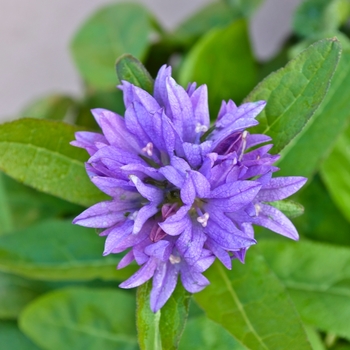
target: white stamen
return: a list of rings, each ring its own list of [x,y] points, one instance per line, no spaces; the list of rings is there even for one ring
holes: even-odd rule
[[[204,227],[208,226],[207,225],[207,224],[209,217],[209,213],[205,212],[207,213],[205,213],[201,216],[197,217],[197,221]]]
[[[261,206],[259,204],[256,204],[254,205],[255,209],[255,213],[257,217],[261,211]]]
[[[198,133],[204,132],[208,131],[208,127],[199,123],[196,124],[195,132]]]
[[[143,148],[142,149],[143,152],[147,153],[148,156],[152,156],[153,154],[153,144],[152,142],[148,142],[150,143],[146,143],[148,144]]]
[[[248,133],[246,130],[244,132],[243,130],[242,137],[242,149],[239,159],[239,161],[241,161],[243,157],[245,151],[246,145],[246,140]]]
[[[179,263],[181,262],[181,258],[179,256],[175,256],[171,254],[169,258],[170,263],[173,264]]]
[[[138,211],[136,211],[134,212],[128,216],[129,219],[135,221],[138,214]]]

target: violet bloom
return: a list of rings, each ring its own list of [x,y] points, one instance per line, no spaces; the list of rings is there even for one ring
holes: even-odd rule
[[[86,168],[92,182],[113,199],[93,205],[76,218],[73,223],[84,226],[104,229],[100,235],[106,236],[104,255],[128,251],[117,267],[123,268],[134,261],[141,267],[135,274],[121,284],[122,288],[135,288],[153,277],[153,285],[151,293],[151,308],[155,313],[164,305],[174,291],[179,275],[185,289],[192,293],[200,291],[210,283],[202,274],[217,258],[230,270],[232,259],[237,258],[243,262],[247,249],[256,242],[252,225],[260,225],[297,241],[298,235],[293,225],[287,217],[268,203],[286,198],[297,191],[307,180],[301,177],[272,177],[272,173],[278,170],[273,164],[279,157],[268,153],[272,145],[261,145],[271,140],[267,135],[250,134],[246,129],[258,124],[255,119],[265,106],[265,101],[244,104],[238,107],[231,101],[223,102],[216,122],[210,127],[206,86],[189,85],[187,90],[177,84],[171,76],[171,68],[163,66],[156,77],[153,96],[140,88],[125,81],[119,87],[123,92],[126,109],[124,118],[108,110],[96,109],[92,112],[103,133],[78,132],[72,145],[85,148],[90,155]]]

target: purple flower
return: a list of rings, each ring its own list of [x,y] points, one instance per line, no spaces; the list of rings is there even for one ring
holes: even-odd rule
[[[121,284],[122,288],[135,288],[153,277],[153,287],[151,293],[151,309],[155,312],[163,306],[175,289],[179,275],[184,288],[192,293],[201,291],[210,282],[201,274],[218,258],[229,270],[233,258],[243,261],[248,248],[255,243],[253,225],[263,226],[297,241],[298,235],[293,225],[287,217],[268,203],[284,199],[294,193],[304,185],[307,179],[300,177],[271,177],[278,169],[273,165],[279,157],[268,153],[272,145],[261,145],[272,140],[267,135],[250,134],[246,129],[259,123],[255,119],[265,105],[264,101],[244,104],[238,107],[231,101],[222,103],[216,122],[210,127],[206,85],[196,88],[196,84],[190,84],[187,90],[177,84],[171,76],[171,68],[163,66],[156,77],[153,95],[125,81],[119,87],[123,92],[126,109],[124,118],[110,111],[95,108],[92,112],[103,133],[78,132],[72,144],[78,147],[85,148],[90,155],[86,168],[91,180],[97,187],[110,196],[111,200],[94,205],[75,218],[74,223],[84,226],[104,229],[100,235],[106,236],[104,255],[128,251],[117,267],[123,268],[134,261],[141,267],[135,274]]]

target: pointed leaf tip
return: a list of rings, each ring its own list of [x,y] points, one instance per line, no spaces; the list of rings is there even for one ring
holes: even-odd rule
[[[151,94],[153,93],[153,88],[154,82],[151,76],[147,70],[141,62],[133,56],[129,54],[124,54],[117,59],[116,64],[116,71],[119,81],[127,81],[132,84],[141,88]]]

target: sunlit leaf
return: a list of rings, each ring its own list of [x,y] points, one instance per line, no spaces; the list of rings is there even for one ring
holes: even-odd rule
[[[114,69],[114,65],[117,58],[125,53],[129,53],[141,60],[145,57],[151,31],[150,15],[143,7],[137,4],[125,3],[124,4],[116,3],[103,7],[84,23],[73,39],[71,47],[74,60],[83,78],[88,84],[98,88],[106,88],[115,86],[118,82]]]
[[[350,317],[350,249],[313,242],[276,242],[272,240],[264,240],[259,243],[260,249],[263,253],[268,264],[287,288],[294,303],[304,322],[325,331],[350,339],[349,321]]]
[[[263,100],[267,101],[267,105],[257,118],[260,124],[250,129],[250,133],[261,133],[269,135],[273,140],[274,146],[272,150],[274,153],[278,153],[298,135],[313,115],[323,99],[328,89],[330,81],[336,68],[339,58],[341,49],[339,43],[336,39],[327,39],[317,42],[288,63],[285,67],[271,74],[260,83],[248,96],[244,101],[254,101]]]
[[[308,177],[313,176],[334,145],[338,137],[342,132],[348,123],[350,119],[350,50],[343,50],[340,61],[331,83],[329,90],[321,104],[310,121],[297,137],[281,152],[282,159],[278,164],[281,170],[279,174],[283,176],[290,175],[300,175]]]
[[[87,176],[83,163],[88,159],[88,155],[84,150],[74,147],[69,144],[74,138],[74,132],[78,131],[77,127],[60,122],[46,120],[26,119],[22,119],[0,125],[0,169],[13,178],[40,191],[50,194],[80,205],[88,206],[108,197],[95,187]]]
[[[247,254],[245,266],[236,260],[233,264],[232,271],[225,269],[218,261],[211,267],[206,274],[211,284],[201,292],[194,295],[196,300],[210,318],[221,325],[248,349],[284,350],[295,349],[311,349],[299,317],[295,311],[287,293],[283,286],[268,267],[263,258],[257,254],[255,248],[251,248]]]
[[[205,84],[208,86],[209,104],[212,118],[215,118],[221,104],[222,100],[232,99],[237,102],[241,101],[257,82],[257,68],[251,51],[246,22],[243,20],[237,20],[225,29],[215,29],[210,31],[199,40],[186,57],[181,69],[179,79],[181,84],[185,86],[190,82],[196,82],[199,84]]]
[[[143,89],[151,94],[153,93],[153,85],[154,83],[152,78],[146,69],[141,62],[136,59],[136,58],[129,54],[125,54],[118,58],[116,65],[116,70],[118,78],[120,81],[124,80],[130,83]]]

